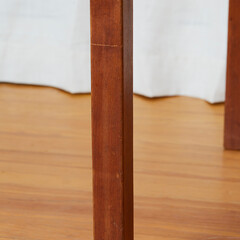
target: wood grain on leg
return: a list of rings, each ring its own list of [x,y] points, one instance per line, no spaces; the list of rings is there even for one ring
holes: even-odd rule
[[[227,76],[226,94],[225,113],[225,149],[240,150],[240,14],[239,16],[240,10],[240,0],[230,0],[229,5],[230,3],[229,12],[229,30],[228,53]]]
[[[132,15],[133,11],[132,0],[91,0],[91,45],[92,101],[93,170],[94,213],[94,236],[96,240],[133,240],[133,116],[132,59],[132,49],[133,45],[132,38]]]

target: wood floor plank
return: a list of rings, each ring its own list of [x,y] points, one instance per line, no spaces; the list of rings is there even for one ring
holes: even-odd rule
[[[223,151],[223,104],[213,106],[201,100],[182,97],[154,99],[150,100],[135,95],[134,102],[134,134],[135,204],[135,240],[206,240],[210,239],[225,240],[236,240],[240,238],[240,152]],[[0,240],[50,240],[54,239],[65,240],[88,240],[93,239],[92,230],[92,192],[90,116],[91,106],[89,95],[71,95],[52,88],[23,86],[0,84]]]

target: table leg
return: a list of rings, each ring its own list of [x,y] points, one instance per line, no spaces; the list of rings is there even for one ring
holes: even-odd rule
[[[224,144],[226,149],[233,150],[240,150],[240,13],[240,0],[230,0],[229,5],[230,3],[229,12],[229,29],[228,52],[227,77],[226,93],[225,114],[225,142]]]
[[[94,207],[94,240],[133,240],[133,85],[132,79],[133,77],[132,67],[133,69],[133,35],[132,31],[133,25],[133,6],[132,0],[91,0],[91,63],[92,85],[92,119],[93,185]]]

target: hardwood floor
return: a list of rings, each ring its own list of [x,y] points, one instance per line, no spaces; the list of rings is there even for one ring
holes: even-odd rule
[[[136,96],[134,100],[134,116],[135,218],[135,240],[211,240],[240,239],[240,152],[223,151],[223,104],[212,106],[201,100],[182,97],[155,99],[151,100]],[[0,89],[0,239],[21,240],[92,240],[92,181],[91,168],[90,95],[71,95],[52,88],[21,86],[1,84]]]

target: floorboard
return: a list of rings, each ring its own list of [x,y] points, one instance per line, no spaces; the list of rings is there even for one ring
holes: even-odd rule
[[[134,156],[135,178],[135,240],[235,240],[240,239],[240,152],[223,151],[223,104],[211,105],[201,100],[183,97],[152,99],[134,96]],[[1,84],[0,89],[0,240],[50,240],[54,239],[63,240],[92,240],[92,211],[91,150],[90,95],[72,95],[53,88],[24,86]]]

